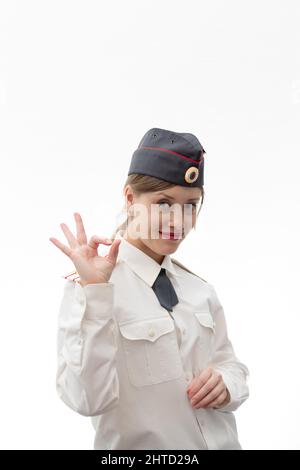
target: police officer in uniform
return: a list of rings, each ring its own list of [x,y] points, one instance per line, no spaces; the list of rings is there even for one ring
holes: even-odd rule
[[[241,449],[233,412],[250,396],[247,381],[249,373],[247,366],[238,359],[228,336],[224,311],[214,287],[171,256],[178,245],[175,239],[135,240],[119,231],[113,242],[95,234],[88,241],[80,214],[75,213],[76,237],[66,224],[60,224],[69,246],[52,237],[51,242],[73,261],[76,271],[67,275],[58,318],[56,387],[59,396],[65,404],[79,414],[91,417],[95,432],[94,449],[191,449],[206,450]],[[143,137],[131,158],[128,175],[138,174],[172,183],[172,189],[163,191],[170,195],[187,188],[203,188],[204,162],[204,150],[197,137],[190,133],[181,133],[159,128],[151,128]],[[98,250],[103,243],[111,248],[106,256],[101,256]],[[144,196],[152,198],[152,192]]]

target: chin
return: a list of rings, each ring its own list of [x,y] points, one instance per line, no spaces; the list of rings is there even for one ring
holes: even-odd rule
[[[156,251],[163,255],[165,255],[173,253],[177,250],[179,246],[182,241],[182,239],[181,239],[177,241],[170,241],[166,239],[160,239],[155,241],[155,247],[158,249],[154,251]]]

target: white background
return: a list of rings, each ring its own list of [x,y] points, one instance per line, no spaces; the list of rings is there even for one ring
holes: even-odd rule
[[[122,190],[132,154],[146,130],[155,127],[196,134],[206,151],[205,176],[205,200],[196,229],[173,255],[215,286],[225,312],[229,333],[237,355],[250,369],[250,398],[235,412],[241,445],[245,449],[299,449],[300,390],[299,369],[299,262],[299,225],[300,33],[300,5],[299,1],[169,0],[65,1],[1,1],[0,5],[0,29],[1,275],[1,449],[89,449],[93,447],[94,431],[89,418],[76,414],[60,401],[55,390],[56,356],[56,323],[64,282],[61,276],[73,269],[72,262],[49,241],[50,235],[66,242],[59,225],[63,221],[75,230],[73,211],[81,212],[88,234],[111,234],[123,202]]]

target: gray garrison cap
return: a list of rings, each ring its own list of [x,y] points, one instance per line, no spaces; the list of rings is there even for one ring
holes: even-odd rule
[[[196,136],[190,133],[181,133],[159,128],[152,128],[145,133],[137,149],[133,153],[129,168],[128,175],[135,173],[151,176],[179,185],[187,187],[199,187],[204,185],[204,155],[205,151]]]

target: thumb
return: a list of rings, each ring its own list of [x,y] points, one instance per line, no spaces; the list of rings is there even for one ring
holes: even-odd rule
[[[117,260],[119,250],[119,246],[121,242],[121,239],[115,239],[110,248],[108,255],[106,256],[108,260],[109,261],[115,265]]]

